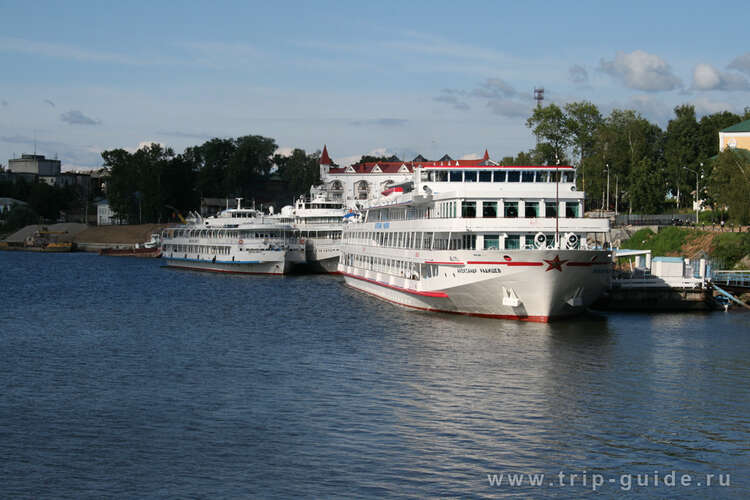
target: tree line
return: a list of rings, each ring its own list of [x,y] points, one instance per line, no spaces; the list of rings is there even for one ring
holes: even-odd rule
[[[697,119],[694,105],[681,105],[674,108],[675,115],[664,130],[644,118],[637,111],[615,109],[605,117],[595,105],[587,101],[568,103],[561,108],[554,104],[536,108],[525,124],[537,137],[537,146],[531,150],[502,160],[502,164],[576,164],[578,172],[578,187],[586,191],[586,208],[627,211],[635,213],[657,213],[691,207],[696,194],[696,175],[698,183],[698,199],[703,199],[714,211],[729,207],[729,216],[741,223],[750,223],[750,162],[742,150],[727,150],[719,154],[719,131],[744,120],[750,119],[750,107],[746,107],[742,116],[726,111],[710,114]]]
[[[301,149],[294,149],[289,156],[276,155],[277,147],[274,139],[256,135],[234,138],[214,138],[196,146],[189,147],[181,154],[175,154],[171,148],[153,143],[132,153],[122,149],[103,151],[102,156],[109,175],[107,195],[111,209],[122,219],[131,223],[168,221],[174,217],[173,207],[185,212],[199,209],[201,198],[243,197],[246,203],[284,205],[291,204],[295,196],[307,192],[311,185],[319,182],[319,151],[309,154]]]

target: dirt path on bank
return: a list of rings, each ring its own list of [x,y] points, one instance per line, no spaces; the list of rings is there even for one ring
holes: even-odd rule
[[[151,234],[158,232],[168,225],[164,224],[142,224],[140,225],[117,225],[89,227],[78,233],[73,240],[75,243],[86,244],[127,244],[142,243],[150,240]]]

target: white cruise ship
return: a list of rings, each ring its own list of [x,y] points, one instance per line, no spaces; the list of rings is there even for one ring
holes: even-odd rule
[[[205,219],[195,214],[187,224],[164,229],[161,236],[162,256],[169,267],[218,272],[257,274],[286,274],[305,262],[304,242],[296,236],[289,214],[265,215],[255,209],[241,209],[241,199],[237,199],[237,208],[224,210],[217,215]]]
[[[390,188],[383,197],[370,201],[355,221],[344,225],[341,258],[338,269],[349,286],[391,302],[416,309],[474,315],[478,316],[543,322],[580,313],[597,299],[607,287],[612,267],[612,256],[605,243],[609,227],[608,219],[583,218],[583,193],[575,190],[575,169],[568,166],[499,166],[486,159],[481,162],[467,165],[460,162],[425,162],[414,167],[412,180]]]
[[[305,249],[306,269],[311,272],[320,273],[336,273],[339,259],[343,219],[346,213],[342,202],[330,198],[325,190],[313,188],[309,198],[301,197],[296,201],[294,209],[294,225],[298,232],[299,237],[305,241]]]

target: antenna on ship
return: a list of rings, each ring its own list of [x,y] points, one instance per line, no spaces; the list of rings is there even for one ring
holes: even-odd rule
[[[237,208],[238,210],[241,209],[241,200],[244,198],[239,197],[234,199],[238,200],[237,201]]]

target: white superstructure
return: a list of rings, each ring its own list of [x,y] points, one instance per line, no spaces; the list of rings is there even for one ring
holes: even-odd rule
[[[575,190],[575,169],[567,166],[498,166],[485,158],[481,163],[470,165],[431,162],[415,165],[411,182],[391,186],[383,197],[369,202],[356,221],[344,225],[341,260],[338,269],[348,285],[392,302],[417,309],[547,322],[551,319],[579,313],[599,297],[608,285],[611,269],[611,252],[602,248],[609,229],[608,219],[583,218],[583,193]]]
[[[282,215],[265,215],[255,209],[242,209],[238,198],[237,208],[224,210],[217,215],[203,219],[196,214],[185,225],[164,229],[161,236],[162,254],[167,266],[172,267],[219,272],[258,274],[286,274],[298,265],[304,264],[304,242],[296,236],[290,217],[286,220]]]
[[[294,209],[294,225],[298,232],[299,237],[305,241],[305,256],[308,270],[312,272],[333,273],[337,272],[343,223],[343,218],[346,212],[341,200],[332,200],[325,190],[313,188],[309,198],[301,197],[296,201]]]

